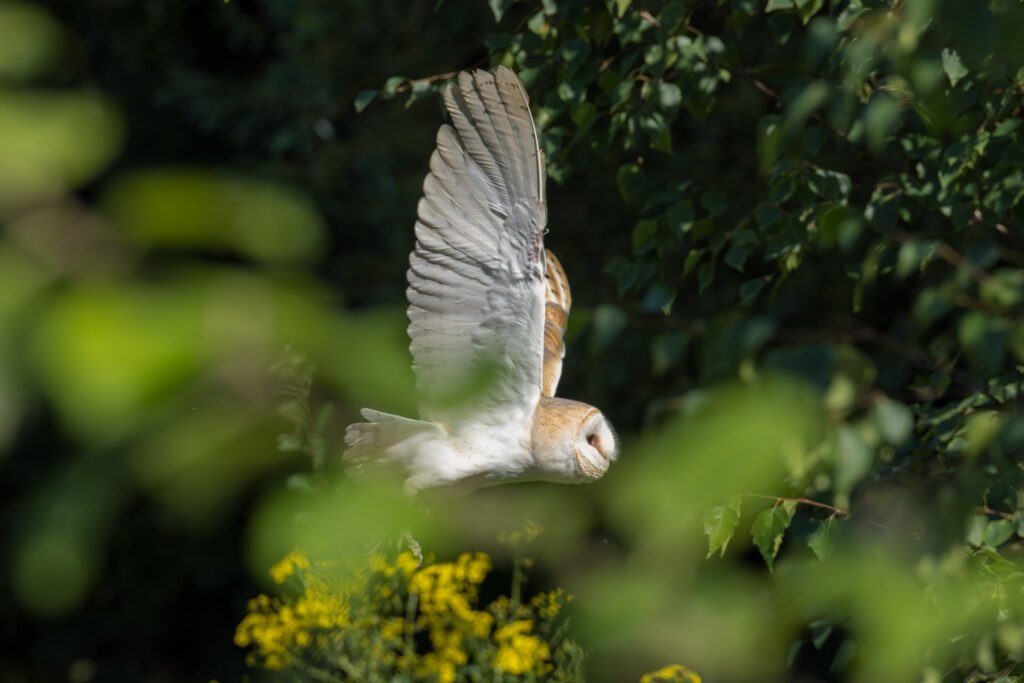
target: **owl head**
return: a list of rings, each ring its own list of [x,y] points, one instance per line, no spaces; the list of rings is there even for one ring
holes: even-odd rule
[[[533,456],[541,478],[564,482],[583,482],[597,479],[604,475],[618,454],[618,444],[610,424],[597,408],[580,402],[559,398],[543,397],[535,410],[532,434]]]

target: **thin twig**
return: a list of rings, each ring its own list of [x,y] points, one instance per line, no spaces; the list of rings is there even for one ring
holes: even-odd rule
[[[743,497],[750,497],[773,500],[778,504],[789,502],[811,506],[827,510],[831,513],[831,517],[849,517],[849,512],[840,508],[804,497],[787,497],[753,493],[744,493]]]
[[[642,10],[639,12],[639,16],[656,27],[660,27],[662,23],[647,10]]]
[[[410,89],[415,83],[433,83],[437,81],[446,80],[456,77],[459,73],[457,70],[415,79],[409,79],[397,87],[394,92],[399,93],[404,92]]]

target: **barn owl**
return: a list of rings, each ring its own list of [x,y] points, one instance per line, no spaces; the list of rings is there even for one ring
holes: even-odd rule
[[[524,86],[512,71],[501,66],[494,72],[464,72],[445,90],[444,101],[453,123],[439,128],[415,223],[415,243],[407,270],[408,332],[422,420],[411,419],[368,409],[360,411],[366,422],[349,425],[343,458],[350,473],[357,477],[394,464],[405,470],[405,492],[448,486],[464,490],[513,481],[588,482],[601,478],[618,455],[617,440],[608,421],[596,407],[555,396],[564,358],[564,335],[571,304],[569,284],[560,262],[543,244],[546,223],[545,164]],[[467,405],[450,399],[482,376],[488,380]]]

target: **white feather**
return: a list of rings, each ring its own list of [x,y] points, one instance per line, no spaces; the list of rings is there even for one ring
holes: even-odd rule
[[[357,477],[394,464],[405,470],[407,491],[454,484],[470,487],[519,479],[574,481],[595,477],[577,466],[583,414],[593,422],[591,407],[545,399],[541,405],[546,291],[543,235],[546,219],[544,163],[524,88],[512,71],[500,66],[493,74],[482,71],[463,73],[446,89],[444,99],[453,124],[439,129],[415,225],[416,242],[409,263],[407,288],[410,346],[420,399],[421,421],[365,410],[366,423],[351,425],[346,432],[345,462]],[[483,371],[488,370],[486,386],[467,403],[455,404],[449,399]]]

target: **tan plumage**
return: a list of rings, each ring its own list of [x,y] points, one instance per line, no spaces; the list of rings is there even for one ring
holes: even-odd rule
[[[546,258],[546,291],[542,395],[546,397],[554,397],[561,374],[562,364],[565,354],[564,337],[571,308],[571,294],[567,277],[561,264],[550,250],[545,250]]]
[[[585,481],[601,477],[618,452],[614,437],[603,415],[595,407],[554,397],[560,377],[571,297],[567,276],[557,258],[542,246],[547,217],[544,162],[525,89],[513,71],[501,66],[494,72],[463,72],[445,89],[444,100],[453,124],[440,127],[415,226],[416,241],[408,269],[409,333],[422,419],[415,420],[364,409],[365,423],[351,424],[347,431],[345,460],[351,473],[359,475],[380,465],[397,464],[407,470],[407,491],[452,484],[478,486],[516,480]],[[484,370],[492,380],[470,405],[455,405],[449,400]]]

